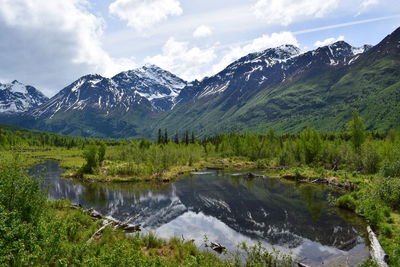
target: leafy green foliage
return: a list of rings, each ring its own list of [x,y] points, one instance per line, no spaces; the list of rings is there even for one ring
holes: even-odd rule
[[[360,150],[361,146],[365,140],[366,136],[365,131],[365,127],[361,117],[356,113],[353,113],[353,117],[351,121],[348,124],[348,130],[349,130],[352,142],[353,145],[356,150]]]

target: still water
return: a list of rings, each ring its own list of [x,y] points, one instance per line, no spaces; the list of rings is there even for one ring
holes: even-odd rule
[[[144,232],[151,231],[162,237],[182,236],[186,239],[194,239],[198,246],[204,245],[204,235],[209,240],[219,242],[230,250],[235,250],[237,244],[244,241],[250,245],[260,241],[263,246],[290,253],[303,263],[313,266],[345,265],[352,266],[370,256],[364,239],[364,225],[360,219],[350,213],[330,206],[327,200],[329,195],[337,196],[341,193],[322,186],[281,181],[277,179],[256,179],[249,181],[239,174],[213,171],[196,173],[172,183],[159,184],[139,183],[83,183],[61,178],[62,171],[56,161],[49,160],[30,169],[32,175],[43,178],[48,188],[50,198],[57,199],[64,198],[88,208],[92,207],[103,214],[122,220],[135,216],[136,220],[131,223],[141,223]]]

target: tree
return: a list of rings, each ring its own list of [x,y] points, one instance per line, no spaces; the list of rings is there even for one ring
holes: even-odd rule
[[[169,142],[168,134],[167,129],[165,129],[164,134],[164,138],[163,143],[165,143],[165,144]]]
[[[177,144],[179,144],[179,136],[178,131],[176,131],[175,138],[174,137],[174,142]]]
[[[364,123],[362,119],[359,115],[358,113],[354,112],[353,115],[352,119],[348,124],[348,130],[351,137],[352,144],[355,149],[355,150],[360,151],[361,146],[364,142],[366,138],[365,128]]]
[[[191,137],[191,143],[194,144],[195,142],[195,137],[194,132],[192,132]]]
[[[184,141],[187,146],[189,143],[189,131],[186,131],[184,137]]]
[[[97,147],[92,145],[93,146],[89,146],[87,150],[83,153],[83,156],[86,161],[86,164],[83,166],[82,171],[84,173],[93,174],[98,165],[98,151]]]
[[[158,144],[162,144],[163,142],[162,130],[159,128],[158,131]]]
[[[104,142],[103,141],[100,145],[100,146],[98,150],[98,157],[99,165],[101,165],[104,160],[106,151],[106,146]]]

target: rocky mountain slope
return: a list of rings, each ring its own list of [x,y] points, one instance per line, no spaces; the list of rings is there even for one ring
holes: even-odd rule
[[[38,90],[31,86],[22,84],[15,79],[12,83],[6,84],[0,84],[0,113],[6,113],[8,114],[25,112],[46,102],[49,99]]]

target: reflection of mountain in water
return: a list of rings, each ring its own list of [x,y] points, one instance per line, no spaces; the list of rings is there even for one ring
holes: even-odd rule
[[[141,184],[97,184],[91,183],[81,184],[59,178],[60,172],[57,162],[49,161],[44,165],[48,168],[46,175],[52,184],[49,189],[49,194],[55,198],[65,198],[77,203],[94,208],[106,214],[122,219],[138,216],[136,222],[142,223],[145,228],[156,229],[168,223],[172,223],[176,219],[189,211],[202,214],[216,218],[237,232],[250,238],[264,240],[270,244],[294,248],[299,246],[305,238],[329,246],[336,246],[360,235],[353,225],[343,220],[324,200],[329,192],[321,187],[309,185],[297,185],[290,183],[285,183],[275,180],[261,180],[247,181],[239,177],[217,177],[216,173],[199,175],[194,178],[182,179],[171,185],[157,185],[149,187]],[[37,173],[37,168],[31,171]]]

